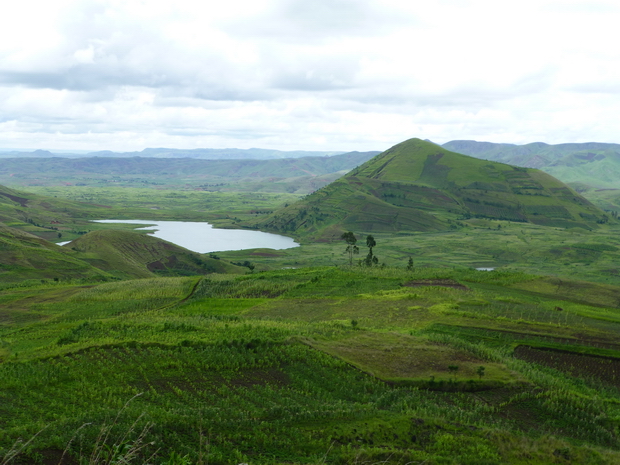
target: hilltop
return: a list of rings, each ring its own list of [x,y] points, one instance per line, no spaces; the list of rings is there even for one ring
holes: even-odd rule
[[[336,238],[345,230],[371,232],[439,231],[459,228],[459,221],[474,217],[532,223],[545,226],[592,229],[610,220],[605,213],[560,181],[542,171],[483,160],[451,152],[440,146],[418,139],[410,139],[378,155],[331,184],[300,201],[281,210],[252,226],[317,239],[328,240]]]

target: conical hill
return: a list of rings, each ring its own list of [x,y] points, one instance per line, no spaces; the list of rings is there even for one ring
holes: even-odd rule
[[[609,220],[603,212],[560,181],[541,171],[482,160],[451,152],[438,145],[418,139],[409,139],[378,155],[341,178],[296,203],[276,212],[256,226],[280,232],[322,240],[337,238],[345,230],[361,232],[439,231],[457,227],[459,221],[474,217],[532,223],[563,228],[577,227],[591,229]]]

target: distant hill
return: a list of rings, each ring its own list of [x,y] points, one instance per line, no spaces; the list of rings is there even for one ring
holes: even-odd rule
[[[222,185],[229,185],[230,190],[246,190],[244,183],[254,183],[256,192],[273,189],[275,182],[279,190],[293,192],[306,184],[310,192],[326,184],[320,178],[335,173],[343,174],[370,159],[380,152],[352,152],[328,157],[312,157],[265,160],[203,160],[183,158],[173,159],[137,157],[127,158],[109,158],[95,157],[74,159],[60,158],[4,158],[0,164],[0,183],[15,185],[60,185],[68,183],[82,185],[100,185],[104,184],[142,186],[151,184],[160,185],[185,185],[212,190],[222,190]],[[269,183],[264,186],[256,186],[257,183]]]
[[[13,189],[0,185],[0,221],[6,225],[35,235],[39,237],[50,241],[58,239],[59,230],[68,227],[74,227],[77,221],[85,223],[84,217],[90,214],[101,217],[106,217],[108,213],[108,208],[101,206],[76,202],[44,196]]]
[[[478,158],[511,164],[524,167],[530,167],[540,169],[567,183],[581,183],[600,188],[620,188],[620,144],[598,143],[571,143],[552,145],[539,142],[523,145],[504,144],[463,140],[456,140],[443,144],[443,147],[451,151],[472,156]]]
[[[110,230],[95,231],[83,235],[69,244],[62,247],[48,241],[57,240],[59,232],[55,227],[74,223],[75,217],[83,217],[86,211],[82,205],[76,203],[23,192],[0,186],[0,283],[28,279],[103,278],[139,278],[160,275],[192,275],[212,273],[245,272],[246,268],[235,266],[224,260],[220,260],[196,253],[154,237],[128,231]],[[88,211],[93,212],[100,208],[104,217],[106,208],[88,205]]]
[[[331,184],[300,201],[276,212],[253,226],[317,239],[330,240],[338,237],[345,230],[369,232],[436,231],[458,227],[459,220],[475,217],[506,220],[566,228],[576,227],[590,229],[610,219],[603,212],[563,183],[542,171],[481,160],[449,151],[442,147],[419,139],[411,139],[395,146],[370,160]]]
[[[0,283],[6,283],[31,279],[38,279],[99,278],[105,279],[111,275],[79,259],[74,251],[60,247],[43,239],[20,230],[6,226],[4,223],[0,223]]]
[[[106,230],[91,232],[64,246],[59,246],[38,237],[0,223],[0,284],[31,279],[57,279],[61,280],[76,278],[96,279],[123,278],[140,278],[158,276],[204,275],[210,273],[245,273],[247,269],[207,255],[201,255],[157,238],[128,231]]]
[[[5,151],[0,151],[0,158],[50,158],[54,157],[67,158],[101,157],[124,158],[142,157],[155,158],[186,158],[216,160],[223,159],[259,159],[263,160],[272,159],[295,158],[317,156],[331,156],[345,153],[341,151],[284,151],[258,148],[244,149],[229,148],[223,149],[211,149],[207,148],[193,149],[151,148],[147,148],[141,151],[127,152],[97,151],[84,153],[56,152],[45,150],[23,151],[19,150]]]
[[[217,272],[222,273],[234,272],[243,273],[248,269],[233,265],[225,261],[198,254],[166,241],[150,236],[128,231],[110,229],[91,232],[69,243],[65,247],[79,253],[76,255],[89,264],[116,276],[126,278],[149,277],[157,275],[197,275]]]

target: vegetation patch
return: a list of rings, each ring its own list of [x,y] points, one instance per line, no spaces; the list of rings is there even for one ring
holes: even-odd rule
[[[452,348],[448,345],[397,333],[376,333],[361,331],[344,339],[328,341],[315,341],[310,344],[342,359],[362,370],[386,382],[403,383],[436,389],[451,388],[457,389],[456,384],[467,385],[469,389],[480,389],[503,383],[516,381],[518,378],[503,365],[485,360],[465,351]]]
[[[449,280],[442,280],[424,281],[418,280],[420,281],[409,281],[403,284],[403,286],[408,287],[420,287],[435,286],[451,288],[453,289],[468,290],[468,287],[455,281]]]

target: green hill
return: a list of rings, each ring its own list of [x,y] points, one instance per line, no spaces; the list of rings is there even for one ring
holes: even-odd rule
[[[620,188],[620,145],[604,143],[571,143],[552,145],[538,142],[524,145],[503,144],[462,140],[455,140],[442,145],[446,149],[478,158],[540,169],[567,183],[584,183],[593,187],[606,188]]]
[[[28,233],[0,223],[0,282],[5,283],[22,281],[29,279],[63,279],[83,278],[87,279],[130,278],[141,278],[159,276],[205,275],[211,273],[246,273],[248,268],[234,265],[225,260],[216,259],[206,255],[201,255],[157,238],[128,231],[116,230],[105,230],[91,232],[62,247]]]
[[[79,259],[74,251],[60,247],[36,236],[0,223],[0,283],[6,283],[31,279],[53,279],[109,277],[109,274]]]
[[[246,268],[233,265],[225,261],[198,254],[166,241],[151,236],[123,230],[102,230],[91,232],[71,242],[65,246],[77,252],[79,258],[100,269],[122,278],[132,278],[160,276],[202,275],[210,273],[246,272]]]
[[[14,190],[0,185],[0,280],[5,283],[30,279],[58,279],[106,277],[133,278],[167,275],[171,276],[205,274],[209,273],[246,272],[246,268],[233,265],[225,261],[203,256],[157,238],[127,231],[105,230],[91,232],[79,231],[80,236],[68,246],[61,247],[49,241],[59,240],[64,231],[65,235],[76,237],[74,229],[87,227],[85,217],[98,214],[105,216],[109,210],[104,207],[67,201]]]
[[[87,218],[107,217],[110,211],[108,207],[65,200],[16,190],[0,185],[0,221],[6,225],[29,233],[50,241],[59,240],[59,231],[74,231],[78,229],[82,229],[87,222]]]
[[[547,226],[592,229],[609,220],[603,212],[560,181],[539,170],[523,168],[474,158],[449,151],[435,144],[418,139],[410,139],[387,150],[336,181],[302,200],[275,213],[261,222],[252,226],[324,240],[335,239],[345,230],[372,232],[437,231],[457,228],[459,221],[474,217],[532,223]]]

